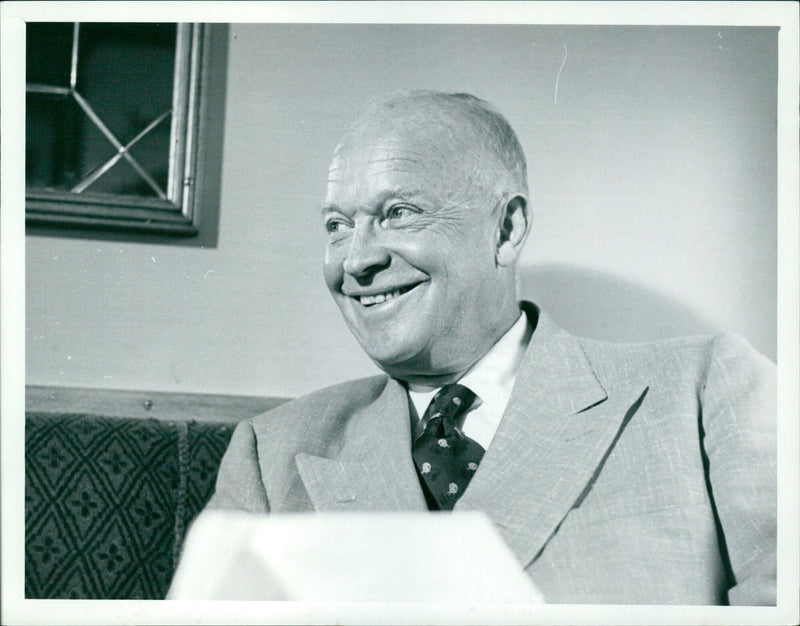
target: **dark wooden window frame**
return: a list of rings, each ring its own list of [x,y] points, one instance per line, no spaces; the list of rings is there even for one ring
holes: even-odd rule
[[[171,238],[196,238],[200,234],[204,245],[215,245],[218,220],[218,212],[227,35],[227,25],[193,24],[178,24],[171,132],[170,172],[169,183],[161,199],[103,193],[40,190],[35,188],[26,190],[26,225],[33,227],[33,234],[54,234],[53,230],[65,227],[67,232],[100,230],[144,234],[165,235]],[[51,86],[27,84],[26,91],[47,93]],[[67,95],[76,93],[74,84],[64,89]],[[118,158],[124,157],[125,148],[120,146]]]

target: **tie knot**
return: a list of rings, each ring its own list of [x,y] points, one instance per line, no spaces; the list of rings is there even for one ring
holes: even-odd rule
[[[476,396],[470,389],[457,383],[453,383],[445,386],[439,390],[431,401],[421,421],[424,425],[433,420],[441,418],[442,421],[448,421],[454,423],[459,416],[469,410],[475,400]]]

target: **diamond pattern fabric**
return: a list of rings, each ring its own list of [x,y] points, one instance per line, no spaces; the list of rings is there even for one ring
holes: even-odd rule
[[[26,419],[25,486],[25,598],[160,599],[166,595],[188,525],[212,495],[218,466],[235,424],[166,421],[70,414],[29,413]]]

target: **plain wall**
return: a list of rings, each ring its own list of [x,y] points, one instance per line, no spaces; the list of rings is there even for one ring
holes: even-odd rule
[[[26,382],[30,384],[258,395],[295,396],[336,382],[378,372],[351,337],[326,290],[321,272],[325,236],[318,213],[330,156],[345,125],[367,99],[401,89],[426,88],[471,92],[494,103],[515,128],[527,153],[534,225],[522,262],[523,296],[540,304],[565,328],[579,334],[620,341],[724,330],[742,334],[774,360],[776,351],[776,134],[777,28],[329,25],[231,25],[218,246],[212,249],[28,235],[26,243]]]

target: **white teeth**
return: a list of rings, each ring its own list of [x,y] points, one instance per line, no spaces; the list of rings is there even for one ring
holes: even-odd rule
[[[383,303],[399,296],[401,292],[400,288],[393,291],[369,296],[359,296],[360,303],[364,306]]]

